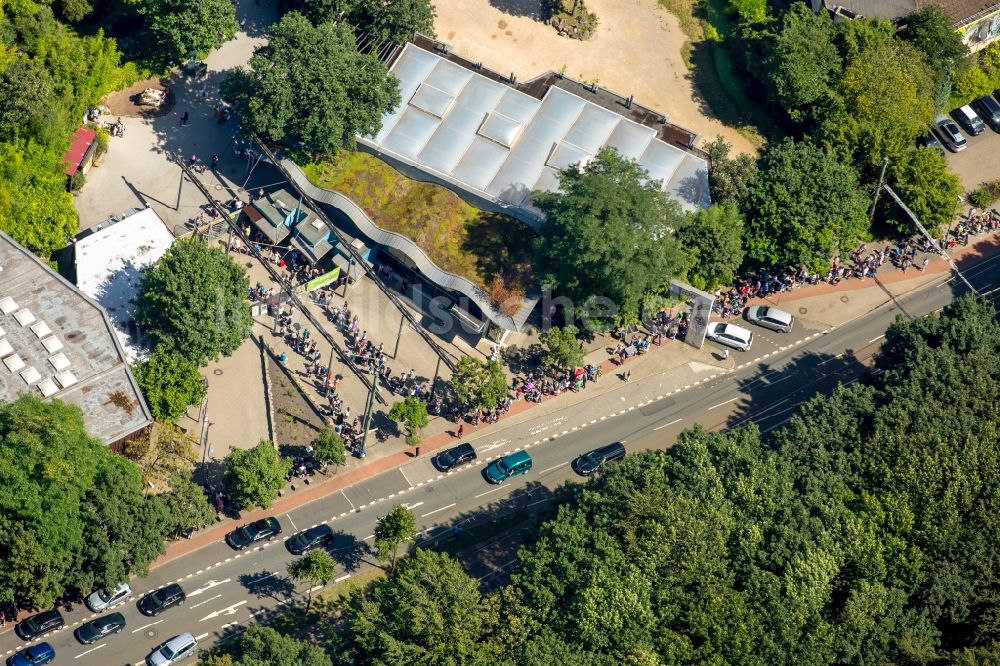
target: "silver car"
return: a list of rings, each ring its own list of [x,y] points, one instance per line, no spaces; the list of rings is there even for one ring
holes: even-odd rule
[[[793,318],[791,314],[773,307],[772,306],[749,306],[745,313],[745,317],[749,322],[768,329],[785,333],[790,332],[793,326]]]
[[[147,656],[146,660],[147,666],[168,666],[179,662],[195,654],[197,650],[197,641],[191,633],[184,633],[170,639],[160,646]]]
[[[122,583],[109,592],[96,591],[87,597],[85,601],[86,606],[93,612],[101,612],[116,605],[132,596],[133,592],[128,583]]]

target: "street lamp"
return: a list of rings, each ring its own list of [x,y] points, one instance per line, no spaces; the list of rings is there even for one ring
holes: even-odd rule
[[[371,382],[362,425],[363,430],[361,443],[359,449],[359,458],[366,458],[366,442],[370,426],[371,416],[376,394],[378,390],[378,382],[376,370],[373,366],[369,371],[371,378]]]

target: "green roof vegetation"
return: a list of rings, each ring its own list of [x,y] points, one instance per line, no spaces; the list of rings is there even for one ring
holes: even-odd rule
[[[437,266],[444,270],[464,277],[487,291],[495,305],[508,301],[512,295],[522,296],[538,280],[532,262],[535,233],[523,223],[510,217],[477,209],[445,187],[408,178],[378,158],[364,152],[344,150],[334,157],[306,164],[302,167],[313,184],[343,194],[360,206],[378,227],[402,234],[413,240]]]

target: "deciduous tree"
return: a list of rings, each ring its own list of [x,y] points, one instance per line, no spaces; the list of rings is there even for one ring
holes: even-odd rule
[[[499,361],[483,361],[466,356],[459,359],[456,369],[452,377],[452,385],[461,404],[470,409],[495,409],[508,394],[507,380],[502,365]]]
[[[204,489],[200,484],[194,482],[190,472],[177,471],[173,474],[170,481],[170,490],[156,497],[164,505],[166,512],[164,536],[175,538],[192,529],[199,529],[213,523],[216,518],[215,511],[209,502]]]
[[[135,310],[135,321],[158,351],[178,354],[197,364],[233,353],[249,335],[252,322],[247,297],[248,280],[245,269],[237,264],[219,248],[211,247],[196,240],[175,242],[157,264],[143,273]]]
[[[235,6],[232,0],[147,0],[145,10],[148,22],[148,31],[151,41],[149,52],[151,56],[166,65],[173,65],[187,58],[192,53],[201,58],[234,37],[239,28]]]
[[[396,402],[390,410],[388,417],[395,422],[405,424],[407,429],[407,443],[414,446],[420,443],[421,439],[420,431],[429,423],[426,402],[414,396],[407,396],[404,400]]]
[[[940,229],[952,222],[959,206],[959,198],[963,190],[960,179],[949,167],[946,159],[935,149],[921,147],[910,152],[902,164],[891,164],[889,171],[892,187],[925,227],[931,230]],[[909,234],[916,231],[907,215],[897,210],[894,202],[884,201],[893,212],[890,218],[899,220],[899,231]]]
[[[279,456],[278,452],[270,442],[263,440],[251,449],[232,449],[226,459],[227,472],[225,480],[226,490],[230,498],[242,508],[258,507],[267,508],[273,503],[286,480],[286,476],[291,468],[292,461]]]
[[[335,468],[346,464],[346,455],[344,439],[331,428],[324,428],[319,434],[311,443],[313,447],[313,455],[322,462],[334,465]]]
[[[189,406],[196,404],[202,399],[206,391],[205,383],[194,362],[177,353],[158,350],[150,358],[133,367],[133,372],[154,418],[158,420],[169,421],[175,420],[184,414]]]
[[[744,224],[742,216],[735,203],[713,205],[690,214],[684,225],[678,231],[678,239],[692,259],[691,267],[688,271],[688,278],[692,285],[701,289],[713,289],[718,286],[732,284],[744,258]]]
[[[558,327],[553,327],[543,332],[540,336],[540,340],[547,350],[543,360],[546,365],[562,369],[575,368],[581,366],[585,357],[586,353],[577,337],[580,332],[575,325],[569,325],[562,328]]]
[[[247,629],[222,647],[222,654],[202,656],[199,662],[206,666],[300,666],[332,666],[332,662],[322,648],[307,641],[294,638],[280,633],[274,629],[257,624],[250,624]]]
[[[396,505],[390,512],[378,520],[374,533],[374,545],[379,558],[390,563],[390,571],[395,568],[399,547],[412,541],[417,535],[416,521],[413,513],[403,505]]]
[[[327,551],[320,549],[311,551],[307,554],[294,560],[288,564],[287,569],[289,576],[294,580],[300,583],[309,585],[306,612],[310,610],[314,586],[325,586],[333,577],[336,571],[336,563]]]

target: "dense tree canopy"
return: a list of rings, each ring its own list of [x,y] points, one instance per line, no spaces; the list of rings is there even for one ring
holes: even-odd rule
[[[254,507],[268,508],[275,500],[279,491],[285,484],[286,476],[292,465],[292,460],[279,456],[277,449],[269,441],[263,440],[250,449],[232,449],[226,459],[226,471],[225,484],[228,495],[241,508],[248,509]]]
[[[541,333],[539,339],[546,349],[546,353],[542,360],[545,364],[562,370],[579,367],[583,364],[586,353],[581,343],[577,338],[579,331],[577,327],[573,325],[562,327],[553,327]]]
[[[246,132],[264,135],[276,141],[302,142],[311,149],[333,155],[342,146],[353,147],[356,135],[372,135],[380,129],[382,115],[400,102],[398,82],[375,55],[359,53],[355,45],[355,36],[348,25],[325,22],[314,27],[304,15],[292,12],[285,15],[272,30],[268,44],[258,48],[250,60],[250,69],[239,68],[221,85],[224,98],[233,103],[241,117],[241,128]]]
[[[198,661],[203,666],[332,666],[332,662],[322,649],[306,641],[283,635],[274,629],[251,622],[235,639],[225,643],[217,654],[203,654]]]
[[[703,289],[713,289],[718,286],[732,284],[743,261],[744,255],[744,225],[741,213],[735,204],[720,204],[692,213],[677,233],[678,239],[691,258],[691,266],[687,273],[688,280],[693,286]]]
[[[405,425],[407,429],[407,444],[416,445],[421,441],[421,430],[429,424],[426,401],[415,396],[407,396],[404,400],[394,403],[388,414],[389,418],[397,423]]]
[[[249,335],[252,321],[246,297],[248,284],[245,269],[237,264],[222,250],[194,240],[175,242],[157,264],[143,274],[136,306],[135,319],[139,327],[158,351],[178,354],[197,364],[233,353]]]
[[[158,420],[172,421],[183,415],[188,407],[199,402],[205,394],[206,386],[194,362],[177,353],[158,350],[148,359],[138,364],[133,370],[134,374],[154,418]]]
[[[285,6],[290,10],[298,11],[304,14],[315,24],[335,20],[341,17],[349,23],[379,39],[402,44],[416,31],[429,36],[434,36],[433,26],[435,11],[431,0],[287,0]]]
[[[234,37],[239,28],[236,18],[236,9],[232,0],[146,0],[144,10],[148,18],[148,28],[151,39],[150,50],[167,65],[175,65],[188,58],[192,52],[197,57],[203,57]]]
[[[498,361],[483,361],[467,356],[459,359],[456,369],[452,377],[452,386],[460,403],[470,409],[494,409],[508,394],[507,380],[502,364]]]
[[[747,257],[758,264],[766,266],[809,266],[817,271],[828,267],[834,254],[853,245],[867,234],[867,210],[869,202],[859,186],[856,172],[819,147],[811,143],[786,141],[768,149],[761,159],[760,175],[750,188],[750,195],[743,205],[747,218],[745,233]]]
[[[136,466],[87,435],[79,409],[58,401],[45,403],[26,395],[14,402],[0,406],[0,561],[0,602],[27,608],[46,608],[68,591],[89,593],[94,586],[110,587],[127,579],[128,573],[144,573],[151,560],[162,552],[167,513],[160,498],[145,498]]]
[[[949,169],[946,158],[935,149],[922,147],[909,152],[902,164],[891,164],[887,171],[889,180],[893,188],[927,229],[940,229],[951,224],[955,218],[963,188],[959,177]],[[907,216],[885,197],[885,206],[891,206],[895,219],[902,220],[898,230],[906,234],[916,233],[916,229]]]
[[[651,182],[646,172],[634,161],[626,159],[612,149],[605,149],[582,168],[571,167],[559,173],[560,192],[537,192],[533,200],[547,218],[539,245],[540,255],[548,280],[561,295],[572,300],[574,310],[598,308],[609,313],[617,323],[632,322],[639,318],[643,301],[649,296],[662,294],[668,287],[671,278],[683,274],[689,261],[673,234],[684,224],[684,214],[679,204],[664,193],[657,182]],[[593,303],[595,297],[603,299],[604,304]]]

